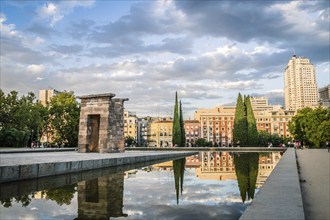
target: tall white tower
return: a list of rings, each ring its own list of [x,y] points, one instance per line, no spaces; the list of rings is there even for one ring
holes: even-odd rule
[[[284,82],[285,104],[285,108],[289,110],[297,110],[301,109],[305,107],[310,107],[314,108],[318,106],[318,92],[314,66],[310,63],[309,59],[294,55],[289,61],[284,74]]]

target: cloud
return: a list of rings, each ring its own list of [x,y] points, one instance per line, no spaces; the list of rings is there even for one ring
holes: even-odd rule
[[[7,19],[5,15],[1,13],[0,16],[0,24],[1,36],[4,37],[13,37],[17,36],[17,33],[15,29],[17,27],[13,24],[5,24],[5,23]]]
[[[37,13],[40,18],[41,19],[45,19],[50,22],[50,26],[54,27],[53,26],[60,21],[68,14],[72,11],[77,7],[90,7],[94,4],[95,0],[86,0],[82,1],[76,0],[72,0],[68,1],[60,1],[55,3],[49,2],[51,3],[48,2],[44,4],[39,8],[37,9]]]
[[[27,71],[33,74],[40,74],[45,71],[45,67],[43,65],[39,65],[33,64],[32,65],[28,65],[27,67]]]
[[[68,45],[59,45],[51,44],[50,47],[52,51],[55,51],[62,54],[66,54],[77,55],[81,52],[83,51],[83,46],[78,44]]]

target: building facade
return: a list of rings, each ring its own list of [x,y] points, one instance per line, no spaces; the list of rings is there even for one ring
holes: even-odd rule
[[[125,111],[124,114],[124,136],[125,138],[129,137],[133,138],[136,143],[137,143],[138,133],[138,119],[135,113],[127,111]]]
[[[193,146],[196,142],[197,139],[201,138],[200,131],[200,122],[197,120],[185,120],[184,122],[186,142],[186,145],[190,147],[191,146]]]
[[[319,89],[320,105],[326,108],[329,107],[330,107],[330,84],[326,86]]]
[[[54,89],[41,89],[43,90],[39,90],[39,100],[42,105],[45,106],[49,103],[50,103],[52,97],[53,97],[61,93],[61,92]]]
[[[147,146],[148,132],[148,124],[150,124],[152,122],[153,118],[151,117],[145,117],[143,118],[138,118],[137,131],[137,142],[139,146],[145,147]]]
[[[148,124],[148,146],[151,147],[172,147],[172,135],[173,121],[171,120],[156,120]]]
[[[285,108],[289,110],[297,110],[301,109],[305,107],[310,107],[314,108],[318,106],[318,92],[314,66],[311,64],[309,59],[294,55],[289,61],[284,73],[284,82],[285,104]]]
[[[216,146],[223,145],[227,146],[232,143],[233,139],[232,131],[233,131],[235,111],[235,106],[220,106],[213,109],[198,109],[194,114],[194,119],[200,121],[200,129],[201,129],[200,133],[201,137],[208,141],[213,143]]]

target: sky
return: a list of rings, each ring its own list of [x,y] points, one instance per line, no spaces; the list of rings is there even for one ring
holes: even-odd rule
[[[105,93],[115,93],[117,98],[130,98],[125,104],[125,110],[134,112],[139,116],[172,116],[176,90],[181,101],[185,118],[193,118],[193,112],[198,109],[235,103],[239,92],[246,95],[268,97],[270,104],[283,104],[284,100],[284,69],[293,54],[308,58],[315,67],[318,87],[327,86],[330,81],[329,71],[330,5],[328,0],[306,1],[265,0],[225,1],[172,0],[164,1],[106,1],[80,0],[50,1],[6,0],[0,1],[1,63],[0,87],[6,93],[16,89],[21,96],[31,92],[37,94],[40,89],[53,88],[57,90],[74,91],[75,96]]]

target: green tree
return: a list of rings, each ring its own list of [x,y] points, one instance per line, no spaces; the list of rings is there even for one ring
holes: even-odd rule
[[[241,94],[239,92],[236,105],[235,117],[234,121],[233,138],[234,144],[236,144],[239,142],[240,142],[240,146],[246,146],[247,142],[247,121],[245,108]]]
[[[47,107],[42,106],[36,99],[36,96],[30,92],[27,96],[23,95],[20,99],[16,91],[12,91],[6,96],[0,89],[0,145],[8,147],[24,147],[28,145],[27,140],[32,139],[32,135],[34,140],[38,140],[42,134],[42,133],[47,122],[48,115],[49,115]]]
[[[78,132],[79,126],[80,108],[76,100],[73,92],[67,92],[65,91],[53,97],[50,102],[50,107],[49,111],[51,120],[50,119],[51,128],[53,129],[53,133],[56,141],[67,142],[68,146],[76,147],[78,143]]]
[[[135,141],[133,137],[129,136],[126,136],[125,139],[125,145],[126,143],[128,147],[132,146],[134,142]]]
[[[185,146],[186,142],[185,132],[184,123],[183,115],[182,111],[182,107],[181,100],[180,101],[180,113],[179,117],[180,119],[181,135],[182,140],[181,141],[181,146]]]
[[[179,113],[178,108],[178,100],[177,91],[175,94],[175,98],[174,113],[173,120],[172,137],[172,142],[173,146],[182,146],[182,139],[181,135],[182,135],[180,123]]]
[[[326,141],[330,139],[330,107],[326,108],[320,108],[312,109],[307,107],[298,111],[296,115],[292,119],[288,126],[290,132],[296,140],[300,140],[306,145],[312,147],[316,147],[318,148],[324,146]]]
[[[196,140],[195,143],[197,147],[205,147],[207,145],[207,141],[204,139],[202,138],[200,138]]]
[[[251,103],[250,98],[248,95],[247,98],[245,100],[246,111],[247,119],[247,144],[251,146],[256,146],[258,141],[258,133],[256,123],[256,119],[255,119]]]

